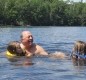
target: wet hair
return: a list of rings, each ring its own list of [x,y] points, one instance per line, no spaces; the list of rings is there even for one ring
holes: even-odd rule
[[[86,55],[86,43],[82,41],[76,41],[74,45],[73,52],[72,54],[75,55],[77,55],[76,58],[78,58],[78,55],[82,55]]]
[[[20,46],[20,42],[16,41],[12,41],[11,43],[10,41],[7,47],[7,50],[12,54],[16,54],[16,56],[25,56],[25,54],[21,48]]]
[[[76,41],[75,45],[74,43],[74,48],[73,52],[80,53],[81,54],[85,54],[86,56],[86,43],[82,41]]]

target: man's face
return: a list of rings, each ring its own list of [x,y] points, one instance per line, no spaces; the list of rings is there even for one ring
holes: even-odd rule
[[[25,33],[24,35],[23,33],[22,42],[22,43],[30,45],[32,45],[33,41],[33,37],[31,33]]]

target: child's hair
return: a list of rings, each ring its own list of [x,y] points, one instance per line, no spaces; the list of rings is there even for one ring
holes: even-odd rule
[[[21,48],[20,46],[20,42],[16,41],[12,41],[11,43],[10,41],[7,47],[7,49],[11,54],[15,54],[17,56],[25,56],[25,54]]]
[[[77,59],[78,57],[81,58],[85,58],[86,56],[85,57],[86,53],[86,43],[82,41],[76,41],[75,45],[74,43],[73,53],[73,57],[75,54]]]

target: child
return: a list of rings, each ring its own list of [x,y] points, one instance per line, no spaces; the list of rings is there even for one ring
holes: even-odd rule
[[[72,56],[72,58],[77,59],[86,59],[86,43],[82,41],[76,41],[76,43],[74,45]]]
[[[7,49],[7,51],[6,55],[11,57],[14,56],[25,56],[25,52],[21,49],[20,44],[18,41],[13,41],[9,43]]]

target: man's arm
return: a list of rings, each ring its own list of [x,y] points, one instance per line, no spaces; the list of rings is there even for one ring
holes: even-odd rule
[[[37,50],[37,55],[46,56],[48,56],[48,53],[40,46],[38,45],[36,46]]]

